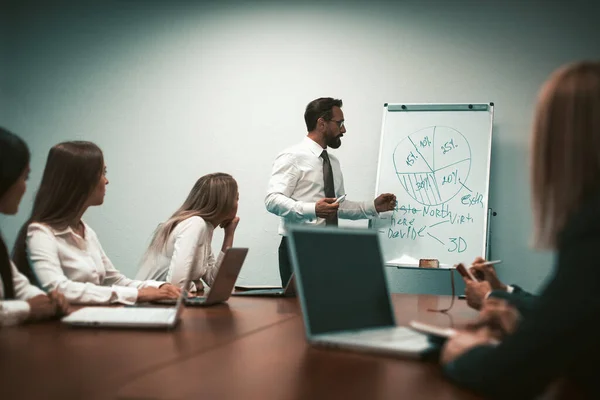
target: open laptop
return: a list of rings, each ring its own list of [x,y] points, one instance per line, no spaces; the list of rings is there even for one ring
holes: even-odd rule
[[[395,318],[386,280],[377,230],[364,230],[297,226],[289,229],[288,243],[293,267],[296,278],[296,287],[302,311],[308,344],[328,346],[414,358],[420,358],[435,348],[426,335],[409,328],[396,326]]]
[[[69,325],[83,327],[131,328],[172,328],[176,326],[180,318],[184,302],[186,291],[182,289],[180,297],[168,307],[138,307],[134,306],[130,307],[84,307],[62,318],[62,322]],[[183,287],[189,287],[190,278],[192,270],[191,268]]]
[[[189,297],[185,299],[186,306],[209,306],[227,301],[231,295],[236,281],[244,261],[248,252],[248,248],[229,248],[226,251],[212,286],[206,295],[201,297]]]
[[[215,279],[211,288],[203,290],[204,296],[196,296],[190,297],[186,295],[183,303],[188,306],[208,306],[224,302],[228,300],[232,293],[233,288],[245,259],[248,252],[248,248],[228,248],[225,252]],[[176,300],[160,300],[151,302],[155,304],[175,304]]]
[[[292,297],[296,295],[296,291],[295,284],[294,274],[292,274],[285,288],[279,288],[257,289],[248,288],[244,291],[238,292],[233,293],[234,296],[248,296],[281,297]]]

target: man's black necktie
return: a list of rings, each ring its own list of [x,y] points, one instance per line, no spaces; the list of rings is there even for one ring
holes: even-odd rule
[[[326,198],[336,198],[335,192],[332,168],[328,154],[325,150],[321,153],[321,157],[323,160],[323,174],[325,194]],[[331,226],[337,226],[338,224],[337,212],[336,215],[330,218],[326,218],[326,225]]]

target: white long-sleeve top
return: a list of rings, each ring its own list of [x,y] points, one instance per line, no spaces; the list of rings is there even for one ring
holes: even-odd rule
[[[172,230],[164,247],[158,254],[152,252],[146,256],[136,277],[138,279],[151,279],[164,280],[182,289],[189,273],[190,281],[195,285],[191,287],[192,292],[197,287],[202,287],[200,280],[204,280],[210,287],[213,283],[225,253],[220,252],[216,261],[214,257],[211,245],[214,229],[213,225],[197,215],[183,220]]]
[[[112,303],[133,304],[137,301],[138,289],[146,287],[159,287],[165,282],[149,281],[141,281],[129,279],[115,268],[103,250],[96,234],[88,225],[84,223],[84,237],[80,236],[70,228],[57,230],[47,225],[38,223],[32,223],[28,226],[27,237],[27,249],[31,265],[41,284],[47,290],[57,290],[63,294],[69,302],[85,304],[105,304]]]
[[[285,227],[286,223],[326,225],[326,219],[317,217],[315,207],[317,201],[325,197],[325,186],[323,176],[323,160],[320,155],[324,149],[317,143],[306,136],[303,141],[298,144],[286,149],[279,154],[274,162],[265,200],[265,204],[268,211],[280,217],[279,234],[286,235]],[[339,206],[338,217],[353,220],[371,218],[378,215],[373,201],[369,202],[357,202],[346,200]],[[332,153],[328,152],[333,175],[335,194],[337,198],[345,193],[344,184],[339,160]]]
[[[4,300],[4,284],[0,276],[0,326],[4,326],[15,325],[21,323],[27,319],[30,313],[30,307],[27,301],[28,300],[39,295],[46,295],[43,291],[31,284],[25,276],[19,272],[12,262],[11,262],[15,299],[8,300]]]

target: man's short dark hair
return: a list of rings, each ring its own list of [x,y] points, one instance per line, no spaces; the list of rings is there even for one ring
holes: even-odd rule
[[[335,106],[341,108],[343,104],[341,99],[336,99],[329,97],[319,98],[312,101],[307,105],[305,112],[304,117],[308,132],[313,131],[316,127],[317,121],[320,117],[327,121],[330,121],[332,117],[332,108]]]

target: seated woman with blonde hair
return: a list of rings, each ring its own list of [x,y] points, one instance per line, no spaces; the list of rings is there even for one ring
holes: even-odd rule
[[[159,226],[154,235],[137,276],[138,279],[157,279],[164,280],[182,288],[191,269],[190,279],[193,284],[189,291],[199,291],[203,289],[203,281],[211,286],[215,278],[225,250],[233,245],[234,236],[239,220],[237,213],[239,196],[237,183],[232,176],[224,173],[213,173],[201,177],[197,181],[182,206],[165,222]],[[218,226],[223,227],[225,232],[220,254],[216,261],[213,255],[211,245],[214,229]]]
[[[127,304],[177,298],[181,290],[164,282],[131,280],[117,270],[105,253],[95,232],[81,218],[89,207],[103,204],[108,182],[103,154],[98,146],[91,142],[75,141],[60,143],[50,149],[39,190],[36,196],[31,217],[22,228],[14,250],[14,258],[19,270],[46,290],[56,290],[64,294],[70,303],[99,304],[118,303]]]

